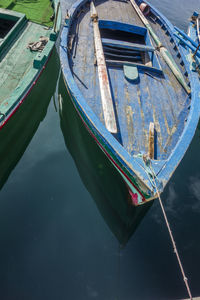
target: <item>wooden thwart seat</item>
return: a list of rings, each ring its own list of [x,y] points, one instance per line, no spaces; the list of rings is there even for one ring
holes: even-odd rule
[[[139,69],[143,69],[141,70],[147,71],[154,72],[158,74],[162,74],[163,73],[162,70],[157,68],[142,64],[136,62],[132,62],[121,60],[116,60],[106,59],[107,66],[114,67],[124,67],[122,66],[126,65],[134,67],[137,67]]]
[[[106,38],[102,38],[102,44],[106,46],[110,46],[118,48],[122,48],[127,49],[140,51],[153,52],[155,51],[155,49],[154,47],[142,44],[133,43],[119,40],[110,39]]]

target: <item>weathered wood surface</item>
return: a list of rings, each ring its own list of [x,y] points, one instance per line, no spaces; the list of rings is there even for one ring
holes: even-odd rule
[[[101,99],[103,108],[103,112],[105,121],[106,128],[111,132],[113,133],[117,133],[117,126],[116,122],[114,108],[111,93],[108,75],[106,65],[101,38],[98,23],[98,16],[93,1],[91,1],[91,17],[93,22],[94,36],[95,51],[97,62],[98,70],[98,74],[100,89]]]
[[[165,77],[147,68],[139,71],[139,80],[136,84],[126,81],[122,67],[123,61],[112,61],[112,67],[109,59],[107,63],[107,67],[112,96],[116,111],[116,115],[120,137],[120,142],[130,155],[141,153],[148,153],[148,146],[149,126],[150,122],[154,122],[156,133],[156,153],[158,161],[167,158],[176,144],[185,125],[184,121],[187,117],[189,112],[190,99],[162,58],[159,57],[161,66]],[[77,54],[75,58],[72,58],[72,67],[73,71],[78,77],[74,78],[82,94],[90,107],[104,125],[104,120],[101,99],[99,92],[100,89],[97,68],[94,64],[94,49],[93,28],[91,25],[90,10],[86,5],[84,12],[81,16],[79,26],[79,37],[77,45]],[[138,26],[144,26],[129,2],[111,1],[96,1],[99,19],[120,21]],[[151,26],[157,34],[160,39],[171,53],[176,63],[180,65],[181,59],[168,33],[157,23],[152,22]],[[76,33],[76,24],[75,22],[71,34]],[[185,67],[181,66],[182,72],[185,73]],[[107,37],[102,36],[103,39]]]
[[[150,159],[154,159],[154,131],[155,131],[154,127],[154,123],[152,121],[149,126],[149,148],[148,155]]]
[[[29,42],[34,42],[39,40],[40,36],[49,36],[49,31],[44,28],[45,27],[35,23],[28,23],[23,29],[20,37],[16,40],[11,49],[7,53],[3,59],[0,59],[0,103],[4,101],[5,99],[9,99],[9,97],[13,91],[18,85],[20,81],[28,72],[32,67],[34,58],[37,54],[37,52],[33,52],[26,48]]]
[[[200,35],[199,22],[199,15],[197,18],[196,24],[197,30],[197,34],[199,42],[200,44]]]

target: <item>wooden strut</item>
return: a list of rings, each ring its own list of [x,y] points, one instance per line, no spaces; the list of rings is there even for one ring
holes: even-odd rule
[[[188,280],[185,274],[179,255],[175,242],[171,229],[169,224],[165,210],[162,202],[160,194],[157,187],[155,179],[155,174],[153,177],[154,186],[155,186],[159,201],[163,214],[167,227],[171,240],[173,246],[174,252],[176,255],[181,272],[183,276],[183,280],[185,284],[189,297],[190,300],[194,299],[193,298],[191,293],[190,288],[188,284]]]
[[[96,57],[97,61],[98,73],[100,88],[101,98],[102,104],[105,123],[107,129],[112,133],[117,133],[117,127],[114,109],[110,86],[109,81],[106,65],[101,39],[100,32],[98,24],[98,15],[95,7],[93,1],[91,1],[91,18],[93,22],[94,40]]]
[[[60,9],[60,2],[58,2],[57,7],[55,19],[54,26],[53,30],[54,30],[55,33],[56,31],[57,22],[59,7]]]
[[[200,47],[200,43],[199,43],[195,51],[192,56],[194,58],[196,55]]]
[[[196,21],[197,31],[198,39],[200,44],[200,35],[199,22],[199,16],[198,16]]]
[[[137,5],[135,1],[136,0],[130,0],[131,3],[141,20],[146,27],[153,39],[156,44],[157,48],[159,51],[161,55],[179,82],[181,84],[188,94],[192,93],[186,82],[182,74],[173,58],[169,52],[163,45],[156,34],[155,33],[147,20]]]
[[[154,123],[152,122],[150,122],[149,129],[149,143],[148,156],[150,159],[154,159]]]

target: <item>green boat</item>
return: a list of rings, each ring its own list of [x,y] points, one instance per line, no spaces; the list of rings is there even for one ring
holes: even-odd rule
[[[36,83],[45,67],[51,54],[59,32],[61,23],[61,13],[59,0],[28,0],[0,0],[0,129],[2,129],[24,101]]]
[[[54,95],[56,83],[58,79],[60,67],[59,60],[55,47],[52,53],[51,58],[40,78],[37,83],[37,88],[33,88],[31,92],[27,97],[23,104],[19,108],[6,125],[0,131],[0,178],[0,190],[1,190],[12,172],[20,160],[30,143],[38,128],[45,118],[46,116],[48,107],[53,95]],[[43,92],[47,85],[48,88],[43,95]],[[48,82],[52,83],[48,86]]]

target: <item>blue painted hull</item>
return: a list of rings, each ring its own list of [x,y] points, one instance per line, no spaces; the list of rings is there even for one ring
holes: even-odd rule
[[[155,53],[154,58],[150,59],[152,64],[148,72],[147,62],[144,69],[139,62],[139,80],[135,83],[129,82],[119,67],[113,66],[109,67],[110,55],[115,59],[116,55],[122,58],[118,47],[107,56],[107,67],[112,90],[112,94],[118,126],[118,135],[112,135],[106,128],[103,116],[97,71],[94,62],[94,47],[92,26],[87,1],[79,1],[72,6],[66,26],[64,26],[61,37],[60,54],[63,75],[66,87],[73,103],[87,129],[102,150],[121,175],[128,187],[133,199],[133,205],[140,205],[157,197],[156,190],[153,178],[155,178],[159,192],[161,192],[177,167],[189,145],[195,132],[199,117],[200,109],[198,101],[199,87],[197,83],[198,75],[190,70],[190,64],[185,55],[184,49],[180,49],[173,33],[174,29],[171,23],[161,14],[155,8],[151,7],[151,25],[176,62],[191,89],[191,95],[187,94],[183,88],[176,80],[169,68],[159,55]],[[96,9],[103,20],[101,24],[114,24],[115,30],[120,30],[115,26],[128,23],[128,28],[141,28],[141,32],[146,30],[128,3],[120,3],[121,15],[116,3],[113,14],[109,14],[111,2],[99,2]],[[146,163],[144,157],[148,150],[148,128],[150,122],[154,122],[156,130],[155,144],[156,142],[155,157]],[[148,46],[155,46],[147,35],[143,37]],[[101,35],[110,34],[109,28],[101,28]],[[152,73],[152,67],[160,71]],[[141,60],[144,65],[144,58],[141,54]],[[131,37],[126,31],[129,41]],[[114,64],[120,63],[115,60]]]

